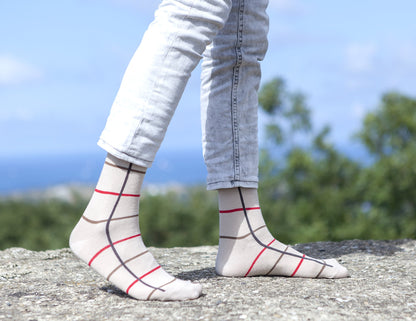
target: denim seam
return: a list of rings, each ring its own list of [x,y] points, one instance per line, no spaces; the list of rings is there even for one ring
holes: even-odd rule
[[[232,122],[233,144],[234,176],[234,180],[240,180],[240,162],[239,139],[238,100],[238,90],[240,71],[240,67],[242,63],[242,50],[241,48],[243,39],[243,28],[244,6],[244,0],[240,0],[238,4],[239,8],[238,10],[237,27],[237,35],[235,51],[236,57],[236,63],[233,69],[232,88],[231,100],[232,100],[231,116]]]

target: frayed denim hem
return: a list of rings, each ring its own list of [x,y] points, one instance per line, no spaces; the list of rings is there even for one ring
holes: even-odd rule
[[[101,138],[97,143],[98,146],[102,148],[110,154],[120,159],[134,164],[141,167],[150,168],[153,162],[140,159],[137,158],[133,156],[127,154],[118,150],[103,140]]]
[[[223,181],[208,183],[207,186],[207,190],[212,190],[225,189],[238,187],[249,188],[258,188],[258,181],[253,181],[255,180],[249,181],[244,181],[240,180],[238,181]]]

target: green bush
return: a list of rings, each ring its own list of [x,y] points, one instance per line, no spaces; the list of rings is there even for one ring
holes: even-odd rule
[[[362,129],[357,136],[373,158],[372,163],[366,166],[340,153],[329,140],[329,128],[324,128],[313,135],[305,95],[288,92],[283,80],[277,79],[265,85],[260,94],[260,104],[271,120],[266,127],[270,144],[260,154],[260,201],[267,225],[277,239],[287,243],[351,239],[391,239],[416,237],[416,100],[398,93],[383,94],[380,105],[365,118]],[[144,193],[140,203],[140,223],[145,243],[150,246],[172,247],[216,244],[218,240],[218,218],[217,197],[215,192],[207,192],[203,186],[191,186],[155,195]],[[51,249],[67,247],[69,235],[85,209],[87,200],[74,193],[74,201],[68,202],[55,199],[33,200],[0,200],[0,249],[16,246],[34,250]],[[280,155],[275,155],[276,146],[286,151]],[[300,136],[302,144],[296,142]]]
[[[35,201],[13,200],[5,200],[0,202],[0,248],[3,249],[11,247],[23,247],[27,249],[34,250],[52,249],[68,247],[68,239],[72,229],[86,205],[86,201],[79,199],[72,203],[53,199],[48,200]]]

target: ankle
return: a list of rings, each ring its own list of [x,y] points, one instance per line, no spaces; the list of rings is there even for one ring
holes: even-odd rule
[[[259,207],[259,202],[257,189],[253,188],[235,187],[236,188],[222,189],[217,190],[218,192],[219,209],[242,208],[241,197],[245,198],[244,199],[245,206],[250,207]]]

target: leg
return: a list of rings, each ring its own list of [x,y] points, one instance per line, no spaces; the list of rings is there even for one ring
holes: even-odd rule
[[[81,219],[71,234],[70,246],[74,253],[103,276],[132,297],[145,300],[181,300],[197,298],[201,293],[201,286],[176,279],[164,271],[147,250],[142,241],[138,221],[140,190],[146,169],[150,166],[159,147],[191,72],[197,64],[206,46],[223,26],[229,14],[231,0],[164,0],[155,15],[155,20],[148,29],[141,44],[130,63],[114,103],[105,128],[99,140],[99,145],[109,152],[96,189]]]
[[[208,189],[229,188],[239,186],[256,188],[258,181],[258,165],[257,118],[258,98],[257,93],[259,86],[261,74],[259,61],[263,59],[267,49],[268,18],[265,11],[269,0],[233,0],[232,10],[225,26],[214,39],[204,54],[204,59],[202,65],[201,88],[201,112],[204,156],[208,171]]]
[[[267,46],[267,28],[268,22],[266,12],[267,0],[234,0],[232,11],[226,25],[214,39],[213,43],[206,52],[203,65],[201,97],[204,158],[208,169],[208,189],[218,189],[220,214],[220,233],[219,248],[216,263],[217,274],[228,276],[280,275],[287,276],[340,278],[348,275],[348,271],[334,260],[320,260],[309,257],[276,240],[268,230],[263,219],[257,195],[258,146],[257,141],[257,95],[260,79],[260,69],[259,62],[264,56]]]
[[[228,17],[231,5],[231,0],[164,0],[155,14],[155,19],[146,32],[124,75],[122,83],[111,110],[107,123],[98,143],[103,148],[116,157],[143,167],[150,167],[157,151],[164,137],[166,130],[184,90],[191,73],[200,60],[206,47],[217,33],[224,25]]]

